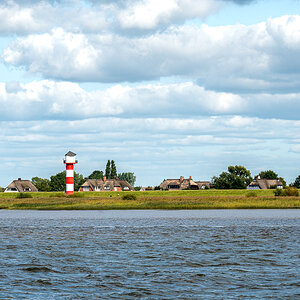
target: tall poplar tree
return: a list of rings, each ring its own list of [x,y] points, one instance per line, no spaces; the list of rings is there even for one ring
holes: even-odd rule
[[[112,179],[116,177],[117,177],[117,171],[116,166],[114,160],[112,160],[111,163],[110,174],[110,178]]]
[[[108,180],[110,177],[111,171],[111,167],[110,160],[108,160],[106,166],[105,172],[105,176]]]

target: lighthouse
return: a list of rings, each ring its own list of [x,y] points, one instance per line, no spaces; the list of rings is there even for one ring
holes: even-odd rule
[[[76,154],[70,151],[69,152],[65,154],[64,164],[66,164],[66,194],[69,195],[74,194],[74,164],[78,163],[77,162],[76,158]]]

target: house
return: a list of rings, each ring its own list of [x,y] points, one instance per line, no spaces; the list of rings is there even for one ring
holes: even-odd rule
[[[149,186],[147,187],[142,187],[141,186],[140,191],[152,191],[155,189],[153,187]]]
[[[208,181],[196,181],[197,186],[198,184],[199,189],[209,189],[210,187],[210,182]]]
[[[192,179],[190,175],[189,179],[185,179],[182,175],[179,179],[166,179],[160,184],[160,188],[163,190],[187,190],[185,189],[192,190],[198,190],[202,188],[202,183],[205,183],[203,182],[199,182],[199,184]]]
[[[104,176],[103,180],[99,179],[90,179],[86,180],[79,190],[80,192],[97,191],[134,191],[134,189],[127,181],[123,180],[119,180],[118,178],[111,179],[107,179]]]
[[[248,185],[247,189],[251,190],[264,189],[269,189],[274,188],[283,189],[283,185],[281,181],[278,179],[261,179],[260,176],[256,176],[254,180]]]
[[[37,188],[34,186],[30,180],[23,180],[20,178],[17,179],[19,180],[14,180],[12,183],[8,185],[4,191],[5,192],[38,192]]]

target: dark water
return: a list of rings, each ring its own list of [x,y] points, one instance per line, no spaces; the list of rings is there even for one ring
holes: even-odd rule
[[[219,210],[215,211],[61,211],[54,212],[42,211],[0,211],[0,299],[300,299],[300,210]]]

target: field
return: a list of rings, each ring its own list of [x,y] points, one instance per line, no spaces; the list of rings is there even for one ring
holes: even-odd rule
[[[29,198],[18,198],[18,193],[0,193],[0,209],[25,209],[48,210],[96,210],[119,209],[288,209],[300,209],[300,197],[275,197],[272,190],[261,190],[257,191],[239,190],[212,190],[188,191],[157,191],[135,192],[77,192],[72,196],[67,196],[61,192],[42,192],[26,194]],[[136,196],[134,200],[123,200],[122,197],[129,194]]]

